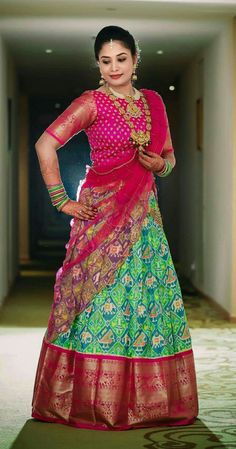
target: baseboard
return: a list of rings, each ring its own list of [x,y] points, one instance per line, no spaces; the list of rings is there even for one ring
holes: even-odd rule
[[[231,316],[229,312],[226,310],[218,303],[211,297],[203,292],[198,288],[194,285],[194,287],[199,295],[203,297],[204,299],[208,300],[211,305],[222,314],[223,318],[232,323],[236,323],[236,318],[235,316]]]

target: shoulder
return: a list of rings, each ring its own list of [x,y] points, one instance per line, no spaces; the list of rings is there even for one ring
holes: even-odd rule
[[[93,114],[95,117],[97,114],[97,108],[94,93],[93,95],[94,90],[85,90],[77,97],[72,100],[72,104],[74,108],[78,111],[83,110]]]
[[[70,105],[69,106],[70,110],[76,115],[80,116],[82,112],[83,113],[90,117],[90,118],[95,119],[97,115],[97,109],[96,104],[92,90],[85,90],[77,97],[72,100]]]
[[[150,89],[143,88],[139,90],[144,93],[147,97],[149,101],[151,101],[157,105],[158,105],[165,108],[165,104],[161,95],[158,91],[151,89]]]
[[[84,91],[77,97],[73,99],[73,102],[88,100],[89,102],[89,100],[93,100],[94,96],[93,98],[93,90],[86,90]]]

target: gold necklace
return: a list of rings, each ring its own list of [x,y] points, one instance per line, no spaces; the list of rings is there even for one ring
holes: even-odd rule
[[[128,97],[132,97],[134,100],[138,100],[140,98],[141,94],[141,92],[139,92],[134,86],[133,89],[134,93],[133,95],[131,94],[132,95],[126,94],[121,94],[121,93],[116,91],[112,88],[110,87],[112,86],[108,86],[110,91],[117,97],[123,99],[128,96]]]
[[[151,141],[150,137],[151,123],[151,116],[148,104],[146,99],[144,95],[140,92],[140,97],[144,105],[144,110],[146,122],[146,130],[145,132],[141,130],[135,131],[134,127],[134,123],[130,119],[130,115],[120,104],[116,96],[112,93],[110,88],[107,86],[105,86],[106,92],[109,97],[114,103],[115,106],[119,111],[126,121],[130,128],[131,132],[130,139],[134,145],[138,146],[138,151],[143,151],[143,147],[149,145]]]
[[[134,94],[132,95],[121,94],[121,93],[114,91],[109,85],[109,89],[112,93],[115,96],[122,99],[125,99],[128,104],[126,109],[126,113],[128,113],[131,117],[138,118],[141,116],[142,112],[140,108],[134,103],[134,100],[136,100],[140,98],[141,94],[136,88],[132,88],[134,89]]]

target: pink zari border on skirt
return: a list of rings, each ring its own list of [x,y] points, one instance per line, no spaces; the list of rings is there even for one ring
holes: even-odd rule
[[[82,354],[72,350],[64,349],[49,343],[44,338],[39,360],[35,382],[32,404],[32,417],[42,421],[64,424],[80,428],[103,430],[124,430],[149,427],[181,426],[192,424],[198,415],[198,401],[194,359],[192,349],[170,356],[153,359],[127,357],[98,354]]]

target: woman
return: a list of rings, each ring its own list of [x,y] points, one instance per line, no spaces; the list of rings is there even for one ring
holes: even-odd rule
[[[45,131],[35,145],[43,177],[53,204],[60,211],[72,216],[70,237],[63,266],[57,271],[54,292],[54,300],[47,330],[44,337],[35,381],[32,416],[38,419],[80,427],[107,430],[119,430],[143,427],[187,425],[193,423],[198,413],[198,403],[195,371],[191,340],[180,289],[158,208],[154,175],[167,176],[176,165],[165,107],[161,97],[157,92],[146,89],[136,90],[131,83],[136,79],[135,69],[139,61],[139,49],[129,32],[119,27],[110,26],[102,29],[95,39],[95,55],[101,74],[100,88],[86,91],[72,102],[68,107]],[[85,130],[90,143],[92,166],[87,168],[86,178],[79,187],[76,201],[69,199],[61,181],[56,151],[81,130]]]

